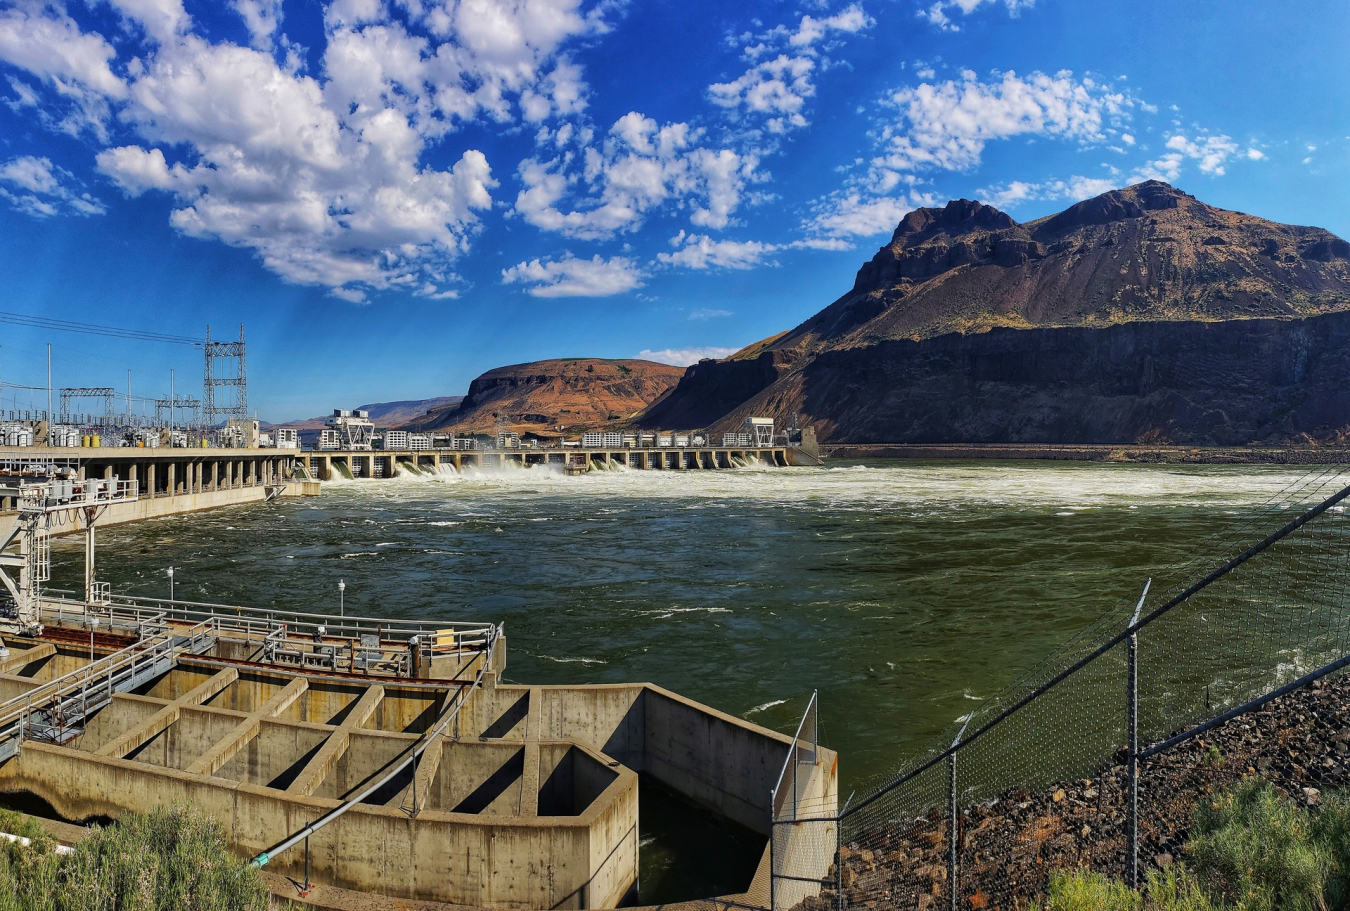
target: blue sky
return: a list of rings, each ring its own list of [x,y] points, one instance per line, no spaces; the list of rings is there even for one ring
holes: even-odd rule
[[[678,362],[729,351],[793,326],[841,294],[906,210],[956,197],[981,198],[1026,221],[1116,186],[1157,176],[1217,205],[1350,235],[1350,8],[1343,3],[1008,0],[883,0],[725,3],[603,0],[74,0],[0,3],[0,310],[197,336],[210,324],[219,338],[247,326],[251,402],[265,419],[284,420],[363,402],[462,393],[475,375],[494,366],[557,356],[652,357]],[[0,383],[45,384],[46,342],[53,345],[54,385],[132,386],[137,395],[162,394],[174,369],[179,392],[193,392],[202,368],[195,349],[0,325]],[[0,407],[23,407],[42,396],[4,387]]]

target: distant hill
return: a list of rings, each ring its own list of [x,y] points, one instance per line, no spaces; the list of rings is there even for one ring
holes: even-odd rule
[[[802,416],[825,442],[1120,442],[1242,444],[1258,441],[1336,441],[1350,436],[1350,243],[1320,228],[1286,225],[1208,205],[1163,182],[1149,181],[1075,204],[1057,215],[1022,224],[994,207],[964,199],[906,214],[887,245],[859,269],[852,289],[799,326],[718,361],[702,361],[639,419],[642,426],[729,429],[748,415]]]
[[[407,429],[491,433],[502,427],[520,432],[551,433],[562,425],[569,433],[585,428],[614,425],[629,422],[673,388],[685,372],[685,368],[643,360],[615,360],[578,358],[548,360],[496,368],[473,380],[463,401],[437,406],[424,416],[405,423]]]
[[[464,396],[442,396],[420,400],[409,400],[358,405],[355,409],[368,411],[373,422],[379,427],[394,427],[421,417],[431,410],[457,404]],[[281,426],[294,428],[304,431],[316,431],[323,428],[330,413],[325,415],[268,426]]]

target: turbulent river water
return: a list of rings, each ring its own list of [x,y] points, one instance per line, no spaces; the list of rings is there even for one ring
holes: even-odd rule
[[[873,779],[1016,677],[1119,599],[1137,592],[1154,567],[1308,472],[1305,468],[981,462],[836,462],[826,469],[751,469],[717,472],[597,472],[574,478],[537,470],[325,484],[322,496],[150,521],[100,532],[99,575],[121,593],[168,596],[167,566],[175,567],[175,595],[182,599],[338,613],[338,581],[345,581],[345,611],[360,615],[505,621],[508,638],[508,681],[535,683],[650,681],[781,732],[793,730],[812,690],[819,689],[821,742],[840,751],[843,794]],[[71,537],[57,541],[55,585],[78,588],[82,542]]]

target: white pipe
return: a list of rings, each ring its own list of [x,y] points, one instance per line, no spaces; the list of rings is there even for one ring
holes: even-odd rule
[[[14,842],[26,847],[30,847],[32,843],[31,839],[13,834],[4,832],[0,832],[0,837],[9,841]],[[56,844],[55,851],[58,855],[63,856],[71,854],[74,849],[68,845]]]

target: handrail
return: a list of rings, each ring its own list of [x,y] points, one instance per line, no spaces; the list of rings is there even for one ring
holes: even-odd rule
[[[165,599],[115,596],[103,610],[118,609],[155,612],[177,619],[196,620],[213,618],[246,617],[271,622],[287,622],[297,628],[313,630],[322,625],[334,638],[358,638],[362,632],[378,634],[382,639],[404,640],[453,630],[457,641],[471,637],[465,644],[482,644],[495,628],[494,624],[480,621],[462,622],[443,620],[429,620],[425,621],[354,616],[337,617],[300,611],[271,609]],[[53,604],[79,606],[83,612],[88,606],[70,590],[48,589],[44,591],[44,600]]]
[[[69,705],[75,695],[86,691],[97,678],[99,688],[105,685],[115,690],[117,682],[129,671],[134,675],[137,664],[175,658],[181,651],[197,646],[215,626],[211,621],[205,621],[182,633],[162,633],[149,640],[143,640],[47,682],[0,705],[0,740],[24,739],[33,711],[49,707],[55,712]]]

